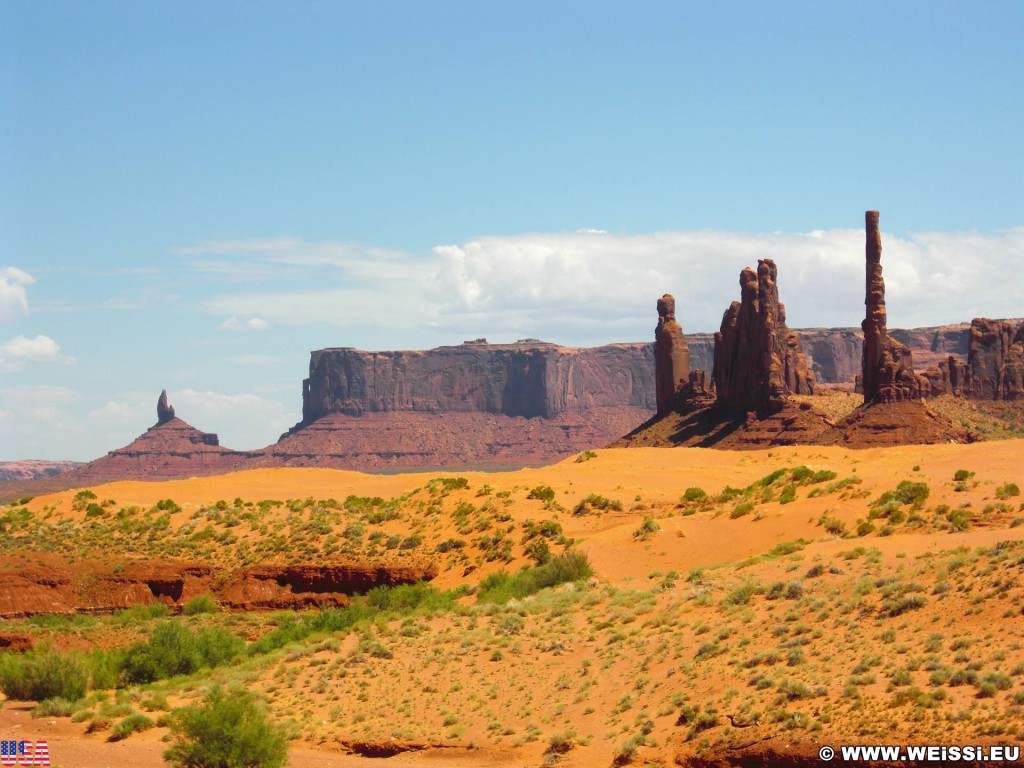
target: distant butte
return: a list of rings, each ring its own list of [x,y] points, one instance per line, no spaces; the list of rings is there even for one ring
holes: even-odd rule
[[[128,445],[110,452],[105,456],[64,473],[61,477],[68,488],[75,484],[103,482],[119,479],[164,479],[187,476],[220,474],[238,469],[258,454],[250,452],[239,452],[220,446],[217,434],[200,431],[174,415],[174,408],[168,402],[166,391],[162,391],[157,403],[157,423]]]

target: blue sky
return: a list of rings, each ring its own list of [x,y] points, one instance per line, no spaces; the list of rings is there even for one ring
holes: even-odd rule
[[[676,293],[685,331],[713,331],[736,292],[738,271],[761,256],[776,258],[791,326],[856,326],[862,315],[862,219],[865,208],[881,209],[892,325],[927,325],[988,316],[1024,316],[1018,285],[1024,260],[1023,5],[1018,2],[823,3],[819,2],[372,2],[0,2],[0,458],[89,458],[128,442],[153,422],[155,396],[166,386],[181,416],[237,448],[262,447],[298,419],[309,350],[326,346],[424,348],[484,336],[498,342],[533,336],[576,346],[651,338],[657,295]]]

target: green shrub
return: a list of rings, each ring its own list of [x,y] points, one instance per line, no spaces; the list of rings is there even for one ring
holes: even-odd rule
[[[282,728],[268,721],[265,711],[254,695],[244,690],[234,689],[228,692],[216,687],[208,693],[202,704],[176,710],[170,718],[170,728],[176,743],[163,754],[166,761],[180,768],[280,768],[287,758],[287,736]]]
[[[662,528],[660,526],[653,518],[645,518],[644,522],[641,525],[633,534],[633,538],[636,540],[642,541],[647,539]]]
[[[157,625],[148,641],[136,644],[129,648],[122,664],[122,674],[127,683],[146,683],[173,676],[190,674],[205,666],[218,666],[241,654],[244,649],[244,643],[222,627],[204,628],[195,633],[178,621],[171,621]]]
[[[542,538],[538,538],[529,542],[525,547],[525,553],[535,561],[538,565],[542,565],[550,561],[552,557],[551,551],[546,539]]]
[[[688,487],[686,490],[682,498],[684,502],[696,502],[705,500],[707,498],[707,494],[701,487]]]
[[[737,504],[730,513],[730,518],[735,519],[749,514],[755,507],[754,503],[750,502],[742,502],[744,503]]]
[[[796,483],[789,483],[782,490],[779,500],[780,504],[785,504],[790,503],[796,500]]]
[[[440,477],[430,480],[425,486],[432,495],[446,495],[454,490],[465,489],[469,489],[468,479],[461,477],[452,478],[448,477]]]
[[[162,602],[157,601],[149,604],[137,604],[125,609],[118,611],[115,615],[115,621],[118,623],[128,623],[166,617],[172,614],[169,606]]]
[[[586,514],[589,510],[612,511],[622,511],[622,505],[620,501],[616,500],[612,500],[597,494],[590,494],[576,504],[573,510],[573,514],[577,515]]]
[[[589,460],[597,457],[597,453],[592,450],[585,450],[576,457],[575,463],[582,463]]]
[[[216,600],[209,594],[202,594],[191,599],[184,604],[183,611],[183,615],[192,615],[218,612],[220,607]]]
[[[825,512],[818,521],[818,524],[823,526],[828,533],[837,536],[844,536],[846,533],[846,525],[841,520],[829,516]]]
[[[31,714],[32,718],[47,717],[69,717],[75,712],[76,708],[74,703],[63,698],[51,698],[40,702],[37,706],[32,709]]]
[[[478,602],[503,605],[512,599],[518,599],[537,592],[542,589],[563,583],[578,581],[592,576],[592,570],[586,555],[571,550],[551,559],[547,564],[526,568],[512,575],[504,571],[499,571],[490,575],[481,581],[478,594]]]
[[[964,482],[969,479],[973,477],[975,473],[971,471],[964,469],[958,469],[955,473],[953,477],[954,481],[959,482]]]
[[[529,499],[536,499],[547,502],[553,501],[555,497],[555,491],[550,486],[544,485],[539,485],[530,490],[527,497]]]
[[[996,496],[1001,499],[1005,500],[1011,497],[1018,496],[1020,495],[1020,490],[1017,484],[1013,483],[1008,483],[1000,486],[996,489]]]
[[[916,507],[920,507],[928,497],[930,492],[927,484],[922,482],[914,482],[906,480],[900,482],[895,490],[885,492],[873,502],[871,506],[884,508],[893,502],[902,505],[910,504]]]
[[[882,616],[893,617],[900,615],[908,611],[918,609],[924,606],[926,602],[925,598],[919,595],[906,595],[883,602],[879,611]]]
[[[9,699],[39,701],[59,698],[74,702],[84,696],[88,688],[89,674],[84,658],[78,654],[63,654],[51,649],[32,651],[22,655],[0,654],[0,688]]]
[[[118,741],[126,738],[133,733],[143,731],[154,727],[154,723],[150,718],[143,714],[135,713],[124,718],[115,725],[108,740],[111,741]]]

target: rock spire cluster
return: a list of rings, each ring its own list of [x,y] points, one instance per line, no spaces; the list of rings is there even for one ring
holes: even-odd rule
[[[777,267],[772,259],[759,260],[757,271],[746,267],[740,274],[741,301],[732,303],[723,316],[720,331],[716,333],[713,378],[719,407],[736,412],[778,413],[783,408],[789,394],[813,394],[813,375],[809,372],[798,336],[787,328],[784,305],[779,302],[777,280]]]

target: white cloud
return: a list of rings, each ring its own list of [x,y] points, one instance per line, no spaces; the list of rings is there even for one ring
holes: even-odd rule
[[[5,267],[0,269],[0,320],[7,322],[20,318],[28,313],[28,304],[25,286],[37,282],[30,274],[16,267]]]
[[[233,315],[220,324],[221,329],[233,331],[244,331],[253,330],[260,331],[269,329],[269,324],[264,319],[253,317],[244,320],[240,320],[237,316]]]
[[[249,393],[230,394],[207,390],[182,389],[169,392],[169,400],[174,405],[177,415],[201,430],[219,433],[221,444],[234,449],[250,449],[261,448],[275,441],[279,435],[301,419],[301,404],[297,394],[291,399],[295,404],[290,407],[280,402]]]
[[[26,363],[45,362],[62,362],[66,364],[74,364],[74,358],[61,353],[58,343],[48,336],[41,335],[31,338],[20,335],[0,346],[0,367],[8,371],[16,372],[22,369]]]
[[[743,266],[755,267],[758,258],[774,258],[779,270],[779,288],[792,327],[856,326],[863,316],[864,231],[852,229],[795,233],[754,234],[706,230],[635,235],[545,234],[482,238],[459,245],[438,246],[434,250],[440,261],[434,298],[442,303],[440,325],[458,327],[467,317],[496,328],[551,338],[553,329],[571,329],[576,338],[600,339],[602,329],[631,330],[636,339],[650,338],[656,298],[664,292],[674,293],[683,330],[706,331],[718,329],[723,311],[739,296],[738,277]],[[1024,261],[1024,227],[986,235],[975,233],[927,233],[905,237],[883,236],[883,263],[889,299],[890,324],[903,327],[942,324],[985,314],[1004,317],[1022,315],[1019,296],[1008,288],[1018,283],[1016,272]]]
[[[307,280],[290,287],[223,293],[205,300],[202,309],[225,318],[222,328],[246,328],[245,317],[258,317],[280,326],[321,325],[346,329],[342,344],[364,345],[369,338],[396,349],[431,339],[440,344],[483,335],[495,340],[535,337],[572,344],[650,339],[655,319],[655,300],[664,292],[674,293],[684,331],[716,331],[727,306],[739,297],[738,273],[761,258],[774,258],[779,270],[779,286],[791,327],[858,326],[863,315],[864,234],[862,229],[817,230],[804,233],[752,233],[712,230],[676,231],[627,236],[586,229],[575,232],[477,238],[460,244],[438,245],[426,256],[335,242],[311,243],[294,239],[215,241],[179,251],[191,255],[211,255],[242,263],[294,269]],[[883,265],[888,288],[890,324],[894,327],[937,325],[984,315],[1008,317],[1023,314],[1014,286],[1019,265],[1024,262],[1024,227],[992,233],[923,233],[897,237],[884,234]]]

